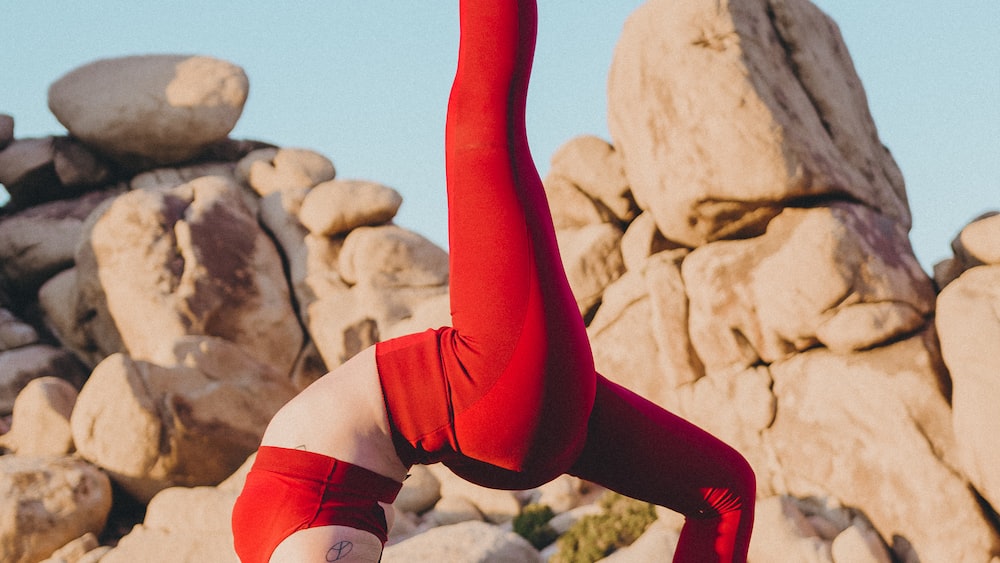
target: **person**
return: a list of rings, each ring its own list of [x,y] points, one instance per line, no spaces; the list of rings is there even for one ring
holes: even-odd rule
[[[271,421],[233,513],[235,549],[244,563],[320,561],[379,561],[391,521],[391,505],[411,465],[441,462],[459,476],[488,488],[530,490],[566,472],[631,497],[673,509],[687,516],[673,560],[678,562],[745,561],[753,520],[755,485],[753,471],[738,452],[704,431],[601,376],[595,369],[586,330],[561,264],[548,203],[528,148],[524,115],[536,34],[536,0],[460,0],[458,65],[448,103],[445,140],[450,250],[451,326],[377,343],[315,382],[285,405]]]

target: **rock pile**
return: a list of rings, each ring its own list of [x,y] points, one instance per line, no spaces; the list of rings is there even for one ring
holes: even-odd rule
[[[1000,343],[1000,214],[987,214],[965,227],[932,280],[919,268],[908,243],[909,217],[902,176],[875,132],[862,89],[835,24],[806,0],[751,0],[718,11],[716,2],[650,1],[628,20],[611,69],[608,99],[612,142],[590,136],[572,139],[554,155],[546,184],[567,272],[590,333],[599,371],[712,431],[745,453],[757,472],[759,503],[750,560],[832,562],[1000,561],[1000,417],[1000,366],[991,351]],[[70,135],[40,139],[15,138],[13,118],[0,115],[0,181],[12,197],[0,216],[0,463],[0,560],[16,562],[234,561],[228,516],[264,427],[281,404],[320,375],[380,339],[448,323],[447,254],[419,235],[391,223],[401,196],[377,182],[339,179],[329,158],[311,151],[229,139],[249,86],[239,67],[204,57],[150,56],[100,61],[71,72],[53,85],[48,103]],[[386,561],[542,561],[558,547],[537,550],[511,531],[511,521],[529,502],[551,506],[557,533],[594,510],[595,487],[566,476],[533,491],[490,491],[465,483],[440,466],[415,468],[399,497]],[[666,509],[637,543],[607,561],[662,561],[672,554],[680,522]]]

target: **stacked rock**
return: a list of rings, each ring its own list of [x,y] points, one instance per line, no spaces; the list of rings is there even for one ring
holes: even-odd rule
[[[609,77],[610,142],[589,135],[570,140],[554,156],[545,184],[568,277],[592,340],[598,371],[710,430],[742,451],[757,472],[759,501],[750,561],[1000,561],[1000,458],[996,348],[1000,338],[1000,214],[986,214],[964,228],[932,279],[918,267],[907,238],[910,221],[901,174],[877,135],[863,92],[835,23],[805,0],[743,2],[720,10],[714,1],[651,0],[627,22]],[[278,406],[322,374],[378,340],[449,323],[447,253],[392,221],[402,201],[397,191],[373,181],[339,178],[331,159],[312,151],[228,138],[246,99],[248,80],[238,66],[206,57],[150,56],[99,61],[69,73],[53,85],[48,102],[70,135],[40,139],[16,139],[13,118],[0,115],[0,181],[12,197],[0,215],[0,497],[0,559],[7,561],[235,561],[228,517],[264,427]],[[566,476],[533,491],[489,491],[461,481],[442,466],[414,468],[399,497],[385,561],[539,561],[563,556],[561,542],[533,546],[510,530],[528,505],[546,505],[556,514],[549,524],[558,536],[595,513],[599,488]],[[608,561],[669,560],[682,522],[664,508],[647,532]]]

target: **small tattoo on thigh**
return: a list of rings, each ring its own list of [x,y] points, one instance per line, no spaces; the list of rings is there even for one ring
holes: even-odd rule
[[[341,561],[353,550],[353,543],[347,540],[343,540],[336,543],[329,549],[326,555],[326,561],[329,562]]]

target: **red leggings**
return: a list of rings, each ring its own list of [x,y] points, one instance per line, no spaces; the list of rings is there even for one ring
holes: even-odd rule
[[[450,249],[452,326],[377,344],[377,363],[397,449],[405,464],[443,462],[467,480],[494,488],[528,489],[566,472],[642,500],[675,509],[688,517],[674,561],[745,561],[752,524],[755,486],[753,473],[741,455],[707,433],[595,373],[586,330],[563,271],[547,201],[528,148],[524,112],[537,23],[535,0],[460,0],[460,59],[448,107],[446,146]]]

